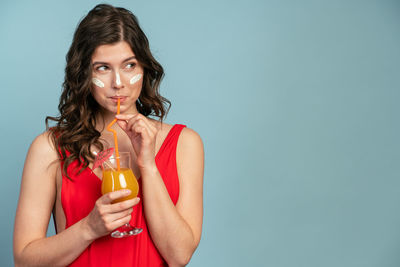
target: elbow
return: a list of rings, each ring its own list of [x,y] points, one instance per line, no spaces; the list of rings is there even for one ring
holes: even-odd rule
[[[185,256],[180,256],[178,259],[178,257],[170,261],[167,261],[169,267],[181,267],[186,266],[189,262],[191,258],[192,255],[189,255]]]
[[[22,251],[21,249],[17,249],[14,244],[13,252],[14,266],[20,266],[24,265],[22,263]]]
[[[175,257],[171,258],[169,262],[167,259],[168,266],[173,267],[180,267],[188,265],[197,247],[197,245],[193,244],[194,245],[188,248],[184,251],[181,251],[181,253],[176,254]]]
[[[195,237],[193,234],[192,237],[184,241],[182,240],[179,242],[171,244],[170,245],[166,251],[165,255],[163,255],[165,260],[170,267],[179,267],[188,265],[192,257],[200,242],[201,235]]]
[[[183,255],[180,260],[179,263],[178,267],[179,266],[187,266],[185,265],[189,264],[190,261],[192,257],[194,251],[190,252],[192,253],[186,253],[186,255]]]
[[[14,266],[16,267],[23,266],[27,266],[27,262],[25,258],[24,260],[24,256],[23,251],[17,252],[14,250],[13,256],[14,262]]]
[[[14,266],[18,267],[19,266],[29,266],[33,265],[31,261],[29,260],[29,256],[26,254],[28,253],[27,250],[30,245],[33,241],[26,244],[18,244],[20,245],[14,244],[13,250]]]
[[[14,250],[14,256],[13,254],[14,258],[13,256],[14,260],[14,265],[15,267],[22,266],[23,266],[23,261],[21,256],[20,253],[16,253]]]

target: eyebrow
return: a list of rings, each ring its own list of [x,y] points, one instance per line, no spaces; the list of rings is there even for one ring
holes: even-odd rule
[[[96,61],[92,63],[93,67],[95,65],[102,64],[100,65],[109,64],[106,62]],[[136,59],[136,57],[134,56],[127,58],[126,59],[121,62],[123,63],[129,61],[133,59]]]

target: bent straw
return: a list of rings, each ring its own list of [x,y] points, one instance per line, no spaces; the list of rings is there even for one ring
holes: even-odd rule
[[[110,128],[112,127],[112,125],[118,120],[116,119],[115,119],[107,126],[107,130],[113,133],[114,140],[115,150],[117,165],[117,170],[120,171],[120,163],[119,152],[118,145],[117,134],[115,130]],[[117,105],[117,115],[120,114],[120,98],[118,98]]]

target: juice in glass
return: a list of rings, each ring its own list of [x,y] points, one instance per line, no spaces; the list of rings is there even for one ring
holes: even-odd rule
[[[101,191],[103,195],[113,191],[117,191],[123,189],[127,189],[131,190],[131,194],[127,196],[113,201],[112,203],[120,202],[137,197],[139,189],[139,185],[137,180],[131,168],[131,160],[129,152],[119,152],[118,156],[113,155],[109,158],[103,163],[103,175],[102,180]],[[121,238],[139,234],[142,232],[142,228],[133,226],[129,224],[125,224],[117,229],[111,233],[111,236],[117,238]]]
[[[102,186],[101,190],[103,195],[110,192],[119,190],[123,189],[127,189],[131,190],[131,194],[129,196],[118,199],[112,202],[114,203],[120,202],[137,197],[139,189],[139,186],[136,178],[131,169],[127,168],[120,168],[120,171],[113,169],[109,168],[103,170],[103,177]]]

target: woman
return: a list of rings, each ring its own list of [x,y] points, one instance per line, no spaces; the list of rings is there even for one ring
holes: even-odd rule
[[[164,70],[151,54],[147,38],[140,28],[134,15],[126,9],[105,5],[98,5],[80,22],[68,53],[64,87],[59,106],[60,116],[46,118],[57,121],[55,126],[37,137],[33,142],[28,152],[23,172],[20,196],[15,220],[14,241],[14,257],[16,266],[182,266],[187,264],[199,243],[201,234],[202,219],[203,144],[197,132],[178,124],[172,125],[163,123],[169,101],[159,95],[158,89]],[[113,127],[117,132],[120,151],[130,151],[132,156],[132,169],[140,184],[140,197],[114,204],[110,202],[130,194],[129,190],[119,190],[101,196],[101,169],[92,170],[95,154],[114,146],[113,136],[105,127],[116,117],[117,123]],[[143,232],[135,236],[118,239],[109,236],[112,231],[129,222],[143,228]],[[45,236],[52,211],[57,234],[50,237]],[[120,101],[120,115],[116,115],[118,101]],[[159,120],[150,119],[149,115],[156,116]]]

